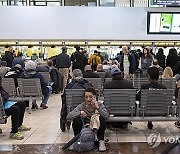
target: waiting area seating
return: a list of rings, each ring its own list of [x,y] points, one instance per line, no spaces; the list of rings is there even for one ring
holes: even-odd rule
[[[49,85],[50,83],[50,76],[49,72],[37,72],[40,73],[43,77],[45,82]]]
[[[85,79],[91,83],[95,89],[99,92],[99,97],[101,93],[103,88],[103,85],[104,81],[103,83],[101,78],[83,78]]]
[[[136,101],[136,89],[104,89],[104,104],[108,111],[110,115],[108,122],[129,121],[180,121],[180,108],[176,109],[179,104],[175,105],[172,100],[173,96],[173,90],[169,89],[156,90],[152,90],[142,89],[141,92],[141,101]],[[68,113],[69,112],[74,109],[77,105],[83,102],[83,94],[84,90],[76,89],[68,89],[66,91],[66,95],[67,99],[66,101],[68,109]]]
[[[38,100],[42,98],[42,92],[41,88],[40,79],[36,78],[30,79],[25,79],[19,78],[17,79],[18,83],[18,88],[15,87],[14,80],[13,78],[3,78],[2,81],[2,86],[4,87],[5,91],[7,91],[10,96],[9,100],[18,101],[29,101],[29,113],[31,113],[32,103],[34,100]]]

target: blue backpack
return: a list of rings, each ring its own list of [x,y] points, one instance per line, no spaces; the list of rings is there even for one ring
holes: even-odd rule
[[[95,147],[94,142],[95,138],[94,133],[91,128],[86,128],[86,127],[82,129],[80,133],[80,137],[74,144],[74,150],[77,152],[85,152],[93,150]]]

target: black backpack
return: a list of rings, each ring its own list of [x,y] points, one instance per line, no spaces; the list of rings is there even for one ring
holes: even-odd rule
[[[82,53],[78,51],[77,51],[73,54],[72,61],[74,66],[78,68],[81,68],[83,64],[84,60],[84,56],[83,53]]]

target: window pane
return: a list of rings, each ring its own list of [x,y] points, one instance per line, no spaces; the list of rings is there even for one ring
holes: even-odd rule
[[[130,0],[115,0],[116,7],[130,7]]]
[[[105,7],[111,6],[109,7],[114,6],[115,6],[115,1],[113,0],[100,0],[100,6],[107,6]]]
[[[148,7],[148,5],[149,1],[147,0],[134,0],[134,7]]]
[[[96,1],[97,0],[65,0],[65,6],[97,6]]]
[[[54,2],[56,1],[53,2],[47,1],[47,6],[61,6],[61,3],[58,1]]]

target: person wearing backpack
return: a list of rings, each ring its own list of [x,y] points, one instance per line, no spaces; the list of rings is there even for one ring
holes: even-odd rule
[[[98,54],[97,50],[94,50],[94,54],[89,57],[88,60],[89,65],[91,65],[92,71],[96,71],[97,65],[102,63],[101,60],[101,59],[98,55]]]
[[[76,47],[75,45],[76,51],[71,55],[72,67],[72,71],[75,69],[80,69],[83,73],[84,69],[84,62],[85,58],[84,54],[80,51],[80,47],[78,44]]]
[[[99,151],[105,151],[106,149],[104,141],[104,135],[106,127],[106,124],[105,119],[106,121],[109,117],[109,115],[105,107],[102,103],[99,103],[96,99],[97,94],[95,89],[93,88],[86,88],[84,94],[85,102],[84,102],[80,104],[72,111],[67,115],[67,119],[69,120],[73,120],[72,128],[75,136],[79,134],[82,130],[83,129],[83,125],[90,124],[92,119],[92,116],[95,114],[99,113],[99,128],[92,129],[96,132],[97,132],[97,137],[99,140]],[[74,147],[76,145],[75,143]],[[84,144],[86,143],[81,143]]]

